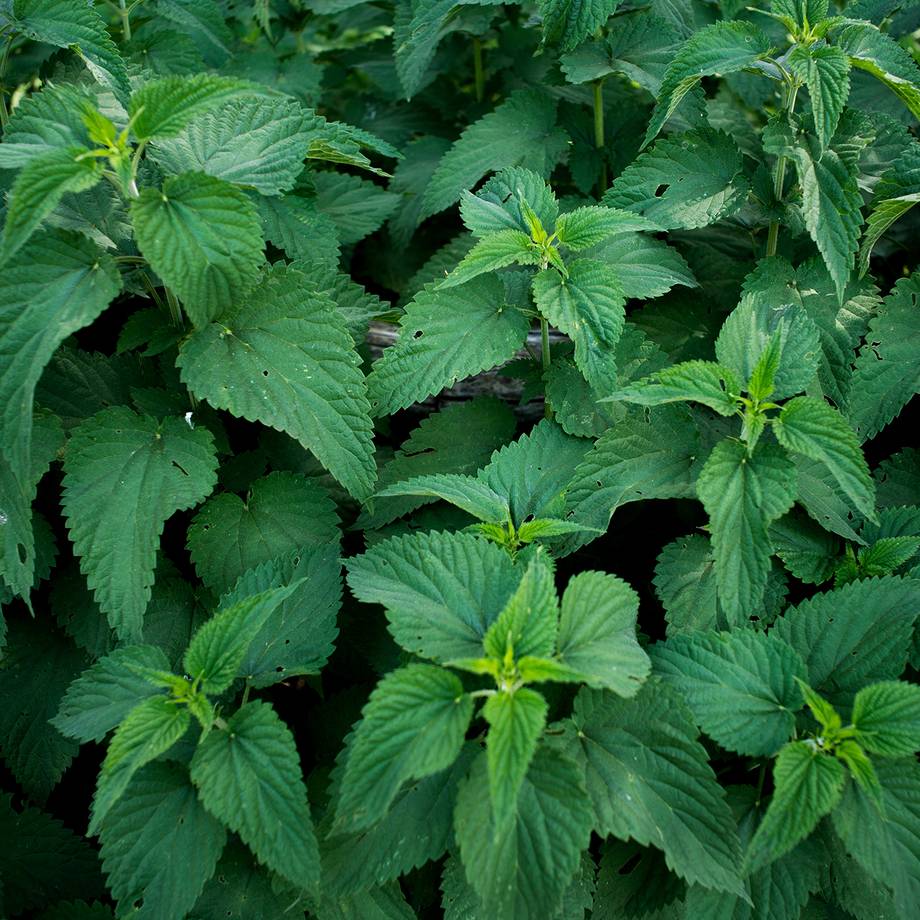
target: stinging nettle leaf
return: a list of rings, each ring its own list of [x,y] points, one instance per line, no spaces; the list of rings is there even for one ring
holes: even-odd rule
[[[808,88],[818,139],[823,148],[830,144],[849,94],[849,79],[850,63],[846,55],[840,48],[830,45],[806,47],[797,44],[788,57],[790,70],[800,80],[804,81]]]
[[[216,460],[212,435],[205,427],[193,429],[181,418],[166,418],[162,423],[123,407],[104,410],[76,427],[71,436],[64,462],[63,508],[73,546],[98,604],[121,639],[140,640],[144,612],[150,598],[159,539],[166,520],[177,511],[189,509],[208,496],[216,481]]]
[[[734,373],[728,368],[709,361],[689,361],[665,368],[646,378],[619,390],[604,401],[625,401],[648,406],[654,406],[683,401],[697,402],[707,406],[724,417],[738,414],[742,386]]]
[[[439,499],[450,503],[466,511],[481,521],[492,523],[504,523],[510,520],[510,510],[507,500],[503,498],[485,483],[470,476],[443,473],[411,478],[382,490],[374,497],[407,496],[416,496]]]
[[[862,747],[871,753],[892,757],[913,755],[920,747],[920,686],[902,681],[885,681],[865,687],[856,694],[851,720],[857,731],[857,740]]]

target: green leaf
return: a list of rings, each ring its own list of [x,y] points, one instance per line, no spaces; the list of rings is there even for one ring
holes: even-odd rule
[[[576,672],[578,679],[592,687],[607,688],[625,697],[635,696],[651,669],[649,658],[636,640],[636,624],[639,600],[634,590],[624,581],[613,575],[590,571],[578,573],[570,580],[563,595],[557,643],[559,658],[564,665]]]
[[[543,23],[543,43],[551,45],[558,45],[561,52],[571,51],[606,23],[607,19],[617,10],[620,0],[544,0],[540,1],[540,12]]]
[[[545,658],[551,655],[555,647],[558,624],[558,602],[555,589],[553,568],[544,551],[539,549],[537,554],[528,565],[517,588],[483,637],[483,647],[489,656],[500,661],[507,658],[509,651],[515,660],[530,656]]]
[[[148,153],[169,174],[199,171],[234,184],[254,188],[263,195],[277,195],[294,187],[296,178],[304,168],[303,162],[309,143],[309,132],[304,111],[297,101],[289,97],[268,98],[245,97],[231,100],[212,110],[199,115],[179,133],[170,139],[154,142]]]
[[[582,689],[576,697],[572,721],[576,730],[569,735],[571,749],[585,771],[587,787],[595,811],[594,828],[598,833],[657,847],[664,852],[668,867],[683,879],[720,890],[737,891],[740,887],[739,869],[740,853],[735,823],[702,744],[698,743],[696,729],[678,694],[666,685],[651,680],[632,699],[622,699],[607,691]]]
[[[592,259],[580,259],[568,265],[568,276],[564,277],[553,268],[544,269],[533,280],[534,299],[539,310],[552,324],[571,338],[575,345],[575,362],[589,383],[602,392],[609,392],[616,384],[616,368],[614,351],[625,321],[625,298],[616,273],[603,263]]]
[[[732,633],[691,633],[674,636],[652,648],[654,669],[680,690],[702,730],[725,748],[750,756],[772,755],[788,740],[795,727],[795,713],[803,705],[795,677],[805,680],[807,676],[805,666],[798,654],[784,641],[768,638],[765,634],[747,631]]]
[[[129,110],[132,131],[139,141],[175,137],[197,116],[219,106],[234,97],[252,91],[247,84],[233,78],[208,74],[197,74],[189,77],[169,76],[147,82],[131,97]]]
[[[503,523],[511,519],[508,501],[483,482],[470,476],[446,473],[411,478],[386,488],[377,493],[375,498],[408,495],[439,499],[450,503],[462,509],[483,522]]]
[[[742,167],[742,155],[728,135],[708,128],[658,140],[652,148],[644,152],[618,176],[604,196],[604,203],[615,208],[628,209],[642,215],[662,228],[669,229],[703,227],[734,214],[745,202],[749,189]]]
[[[292,259],[303,259],[335,265],[339,259],[339,243],[336,226],[330,217],[320,211],[315,198],[306,198],[291,192],[281,197],[253,195],[262,223],[262,230],[266,240],[285,252]]]
[[[913,396],[920,391],[920,317],[917,306],[920,295],[920,275],[916,274],[900,279],[870,321],[866,341],[857,358],[848,415],[853,426],[862,439],[872,438],[894,419]]]
[[[125,103],[130,93],[127,71],[118,49],[106,30],[105,22],[96,8],[91,5],[60,0],[16,0],[12,5],[15,29],[33,40],[72,50],[83,60],[95,79],[111,88],[120,102]]]
[[[723,440],[716,445],[699,474],[697,491],[710,519],[719,597],[731,624],[741,623],[759,610],[769,572],[772,549],[769,534],[770,525],[790,509],[795,498],[794,465],[780,448],[761,441],[750,455],[746,445],[739,441]]]
[[[455,815],[455,832],[468,882],[479,896],[487,916],[500,917],[504,920],[527,920],[538,917],[553,917],[578,866],[581,852],[588,845],[591,825],[591,810],[580,771],[572,761],[553,750],[543,747],[538,749],[519,791],[517,808],[512,818],[500,824],[493,812],[489,796],[482,794],[487,782],[487,756],[482,756],[474,763],[469,776],[460,787]]]
[[[126,795],[112,807],[102,824],[100,832],[102,862],[113,896],[119,903],[120,912],[134,908],[132,915],[140,920],[184,916],[193,905],[215,869],[226,839],[225,830],[200,804],[185,768],[173,763],[154,763],[148,765],[135,776]]]
[[[4,649],[3,666],[0,670],[0,753],[5,764],[16,781],[34,802],[44,803],[77,753],[77,745],[49,723],[60,703],[68,684],[78,675],[85,662],[83,654],[64,636],[50,629],[49,624],[26,619],[10,622],[8,647]]]
[[[832,815],[834,829],[856,861],[876,881],[893,890],[899,916],[910,917],[920,896],[920,834],[918,830],[920,818],[920,768],[914,758],[902,758],[895,760],[882,760],[875,762],[882,793],[882,808],[853,782],[847,786],[840,804]]]
[[[365,603],[380,603],[385,607],[391,632],[398,643],[412,653],[440,661],[481,657],[483,636],[518,586],[520,574],[505,551],[496,545],[471,534],[430,533],[396,537],[378,544],[362,555],[347,560],[348,583],[356,597]]]
[[[295,589],[270,615],[250,643],[237,672],[257,688],[269,686],[294,676],[319,673],[333,651],[333,644],[337,634],[336,619],[342,600],[341,566],[338,543],[321,546],[305,546],[259,565],[241,576],[230,595],[222,598],[221,607],[228,607],[238,599],[267,590],[297,583]]]
[[[356,830],[370,826],[385,815],[403,783],[408,780],[423,778],[447,769],[459,754],[473,711],[473,700],[464,691],[461,681],[449,671],[431,665],[413,664],[389,674],[377,685],[365,707],[349,752],[336,811],[336,831]]]
[[[849,82],[850,62],[845,53],[838,47],[828,45],[807,47],[797,44],[788,57],[790,70],[798,79],[807,85],[818,139],[822,148],[826,148],[835,134],[840,117],[849,95]]]
[[[458,380],[503,363],[511,358],[526,338],[530,322],[520,311],[508,303],[504,287],[496,276],[483,276],[455,289],[440,289],[428,286],[408,305],[401,321],[399,338],[373,366],[367,382],[369,396],[375,415],[381,416],[393,413],[453,385]]]
[[[847,54],[852,65],[871,74],[898,96],[916,118],[920,118],[920,70],[908,51],[903,48],[890,36],[879,31],[877,27],[868,23],[847,23],[837,37],[836,44]]]
[[[464,130],[459,139],[444,156],[424,192],[421,218],[426,218],[449,207],[460,198],[462,192],[473,187],[489,172],[520,165],[546,176],[566,153],[569,138],[564,131],[556,126],[556,102],[536,88],[514,91],[507,100]]]
[[[805,584],[821,584],[833,576],[841,549],[839,541],[810,518],[794,512],[781,518],[771,526],[770,536],[776,553],[790,573]]]
[[[178,361],[182,379],[197,396],[207,399],[211,405],[287,433],[309,450],[356,498],[365,498],[371,491],[376,472],[373,456],[372,425],[358,356],[344,322],[332,301],[318,290],[296,266],[280,265],[265,270],[257,286],[239,303],[222,311],[214,322],[197,331],[182,346]]]
[[[256,566],[296,550],[305,545],[316,547],[335,543],[339,540],[338,521],[334,504],[322,487],[312,481],[288,472],[275,472],[253,482],[244,501],[234,494],[223,493],[208,500],[193,520],[188,532],[188,547],[198,575],[207,586],[219,594],[227,592],[244,573]]]
[[[395,210],[399,202],[398,197],[378,184],[353,175],[328,171],[312,173],[312,178],[316,191],[316,204],[321,213],[333,221],[339,241],[345,245],[357,243],[382,226]]]
[[[881,680],[897,679],[904,669],[918,611],[916,604],[918,585],[916,581],[892,576],[856,581],[839,589],[818,594],[788,610],[773,626],[776,636],[783,639],[799,653],[807,666],[810,686],[832,699],[844,693],[849,698],[863,686]]]
[[[656,231],[662,228],[657,223],[624,210],[603,206],[586,206],[561,214],[556,221],[555,232],[560,243],[572,251],[580,251],[601,243],[610,236],[641,231]]]
[[[316,889],[319,882],[319,856],[294,737],[269,704],[261,701],[251,701],[239,709],[227,722],[227,730],[213,730],[200,741],[191,762],[190,773],[205,809],[230,829],[237,833],[262,863],[300,889]]]
[[[161,694],[139,702],[121,722],[113,735],[100,771],[92,807],[89,830],[91,834],[98,833],[109,811],[122,797],[138,770],[170,749],[186,733],[191,721],[189,710]]]
[[[857,740],[861,746],[871,753],[887,756],[913,755],[920,747],[920,687],[901,681],[887,681],[865,687],[858,692],[855,698],[852,717],[852,722],[857,730]]]
[[[199,685],[201,692],[209,695],[221,693],[229,687],[236,676],[252,641],[278,606],[282,603],[301,585],[296,582],[287,586],[271,589],[251,597],[238,601],[231,606],[220,610],[198,630],[190,643],[183,660],[184,671]]]
[[[85,191],[95,185],[101,178],[102,168],[100,161],[91,157],[81,157],[87,151],[79,146],[63,149],[54,149],[32,159],[19,171],[10,191],[4,227],[0,263],[7,263],[26,243],[41,223],[53,212],[64,195],[68,193]]]
[[[668,635],[714,628],[719,624],[719,606],[711,543],[708,537],[700,534],[691,534],[669,543],[658,556],[654,580],[655,591],[664,608]]]
[[[789,400],[773,423],[773,429],[779,443],[789,451],[801,454],[824,464],[844,493],[858,510],[871,519],[875,518],[875,486],[855,432],[841,415],[822,399],[803,396]]]
[[[59,731],[82,742],[94,741],[101,742],[107,733],[116,727],[139,702],[160,692],[145,676],[148,672],[169,670],[169,661],[160,649],[150,645],[120,647],[102,658],[71,683],[52,722]]]
[[[641,405],[654,406],[683,401],[697,402],[705,405],[724,416],[737,415],[742,386],[731,369],[710,361],[688,361],[662,369],[651,376],[621,389],[604,401],[626,401]]]
[[[492,817],[497,829],[513,819],[517,810],[519,793],[546,723],[547,703],[539,693],[524,687],[512,692],[500,691],[487,699],[482,713],[489,726],[486,745]]]
[[[0,871],[3,879],[4,913],[16,917],[30,908],[38,908],[59,898],[104,896],[105,889],[99,869],[98,855],[86,840],[69,829],[59,820],[35,808],[23,807],[17,811],[12,808],[12,795],[5,793],[0,797]]]
[[[536,265],[540,263],[541,255],[533,246],[530,236],[522,231],[514,229],[504,229],[491,234],[478,241],[471,251],[467,253],[458,265],[440,284],[440,288],[453,287],[466,282],[485,273],[492,272],[515,263],[523,265]]]
[[[716,74],[726,75],[751,67],[771,51],[770,39],[756,26],[747,22],[730,22],[722,21],[698,30],[680,48],[667,68],[657,99],[657,104],[643,141],[646,145],[655,137],[686,95],[705,76]]]
[[[193,429],[181,418],[167,418],[161,423],[120,406],[98,413],[73,430],[65,459],[62,503],[71,539],[95,599],[120,637],[133,642],[140,638],[144,612],[150,598],[159,539],[166,520],[178,511],[190,508],[206,497],[216,482],[216,460],[212,436],[205,427]]]
[[[774,765],[773,776],[775,789],[766,812],[750,843],[745,857],[746,865],[751,871],[756,871],[787,853],[800,841],[809,835],[822,817],[832,811],[840,800],[846,778],[846,770],[842,762],[821,750],[813,741],[788,742],[780,751]]]
[[[263,261],[261,223],[255,207],[244,193],[223,180],[196,171],[166,178],[161,189],[145,188],[131,203],[131,219],[139,249],[165,284],[177,293],[194,326],[203,327],[239,298],[255,281]]]
[[[7,265],[0,274],[0,399],[4,407],[0,416],[0,440],[18,478],[24,479],[31,457],[34,390],[43,370],[60,344],[70,335],[93,322],[119,292],[121,285],[118,269],[112,259],[83,237],[62,231],[51,231],[34,237],[14,264]]]

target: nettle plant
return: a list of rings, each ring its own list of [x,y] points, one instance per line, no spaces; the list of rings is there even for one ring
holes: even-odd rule
[[[898,0],[823,2],[487,3],[321,0],[8,0],[0,3],[0,607],[0,914],[13,920],[278,920],[486,920],[790,920],[912,918],[920,901],[920,452],[913,443],[920,378],[920,276],[916,272],[920,164],[917,12]]]

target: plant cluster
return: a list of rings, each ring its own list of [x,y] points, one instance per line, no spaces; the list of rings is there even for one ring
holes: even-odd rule
[[[0,0],[0,835],[0,915],[15,920],[412,920],[912,920],[920,903],[920,449],[913,441],[920,388],[920,208],[919,8],[907,0],[764,0],[536,0]]]

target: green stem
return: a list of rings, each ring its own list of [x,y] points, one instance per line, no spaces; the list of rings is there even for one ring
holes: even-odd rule
[[[479,37],[474,36],[473,41],[474,71],[475,97],[477,102],[481,103],[484,98],[484,88],[485,82],[483,64],[482,43]]]
[[[9,112],[6,99],[5,77],[8,64],[9,56],[14,37],[11,32],[5,41],[0,59],[0,127],[5,129],[9,119]]]
[[[175,326],[180,329],[184,328],[184,324],[181,307],[175,294],[168,287],[164,287],[167,302],[171,318]]]
[[[251,688],[251,682],[247,679],[245,683],[244,691],[243,692],[241,706],[245,706],[249,699]]]
[[[126,0],[119,0],[119,12],[121,19],[124,40],[127,42],[132,40],[132,36],[130,21],[130,12],[126,6]]]
[[[781,154],[777,160],[774,175],[774,197],[777,202],[782,201],[787,163],[787,158]],[[779,226],[779,219],[773,219],[769,226],[766,248],[766,257],[776,256],[777,249]],[[793,85],[784,91],[786,99],[784,108],[788,115],[791,115],[794,109],[798,90],[798,85]]]
[[[608,180],[606,159],[603,152],[605,144],[604,109],[603,100],[603,79],[598,79],[593,85],[594,140],[596,149],[601,151],[601,161],[599,183],[599,197],[602,197],[607,189]]]
[[[546,318],[541,317],[540,321],[541,327],[541,345],[542,367],[545,375],[551,367],[551,361],[549,335],[549,326]],[[548,398],[544,395],[544,414],[547,419],[553,419],[553,411]]]

